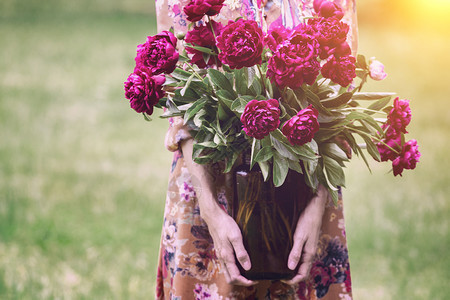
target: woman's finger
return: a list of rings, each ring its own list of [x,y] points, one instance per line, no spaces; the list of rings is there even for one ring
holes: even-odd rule
[[[251,286],[257,284],[257,282],[249,280],[241,275],[234,261],[232,262],[225,262],[225,264],[230,276],[230,284],[236,285],[247,286]]]
[[[243,240],[240,231],[238,232],[233,233],[230,237],[230,241],[234,249],[234,252],[238,261],[245,270],[249,270],[251,267],[251,262],[248,254],[243,244]]]
[[[298,264],[301,258],[305,240],[304,238],[295,238],[294,236],[294,244],[289,255],[288,260],[288,268],[292,270],[294,270]]]

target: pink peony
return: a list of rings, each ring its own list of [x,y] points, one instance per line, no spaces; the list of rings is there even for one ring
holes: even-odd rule
[[[227,64],[231,67],[229,68],[238,69],[245,67],[250,67],[257,64],[261,64],[262,60],[262,54],[264,46],[264,34],[255,21],[239,19],[237,22],[229,21],[228,25],[224,28],[221,33],[217,38],[217,46],[221,51],[219,58],[223,63]]]
[[[401,150],[401,133],[390,126],[386,124],[383,124],[382,128],[385,129],[387,128],[384,140],[383,141],[385,144],[381,143],[377,143],[377,148],[380,154],[381,161],[386,161],[391,160],[391,161],[398,157],[398,154]],[[397,150],[398,152],[393,151],[392,149]],[[389,147],[385,145],[386,143]],[[390,147],[393,149],[388,148]]]
[[[389,124],[398,131],[405,133],[407,133],[406,128],[406,126],[410,123],[412,115],[408,100],[401,100],[400,101],[398,97],[394,100],[394,106],[393,108],[388,115],[388,124]]]
[[[153,113],[153,108],[165,94],[162,88],[166,78],[162,75],[158,75],[152,76],[150,69],[143,66],[140,67],[136,67],[133,73],[129,75],[126,82],[124,82],[125,97],[130,101],[130,105],[137,113],[146,113],[150,115]]]
[[[317,119],[318,115],[318,111],[310,104],[308,107],[300,111],[283,125],[282,132],[287,137],[291,144],[296,145],[302,145],[306,143],[311,141],[315,134],[319,129],[319,124]]]
[[[196,22],[202,19],[205,15],[212,16],[217,15],[220,11],[224,4],[223,5],[224,0],[192,0],[183,8],[184,12],[187,16],[187,20],[191,22]]]
[[[384,69],[384,65],[379,61],[374,58],[371,58],[370,60],[369,71],[369,76],[374,80],[380,81],[386,78],[387,77],[387,73],[385,73]]]
[[[256,100],[252,100],[248,102],[241,117],[241,121],[243,125],[243,129],[247,135],[253,137],[257,139],[261,139],[268,135],[271,132],[277,129],[280,123],[279,117],[280,115],[279,104],[276,99],[269,99],[260,101]]]
[[[353,80],[356,76],[356,66],[355,68],[356,59],[352,56],[345,56],[337,58],[333,55],[323,66],[321,71],[323,76],[330,79],[334,82],[344,87],[348,86]]]
[[[320,45],[320,58],[325,59],[335,52],[337,51],[342,54],[341,52],[334,49],[344,47],[350,49],[349,45],[345,46],[346,42],[347,35],[349,30],[349,26],[343,22],[340,21],[336,18],[314,18],[308,20],[308,25],[313,28],[314,34],[318,41]],[[336,55],[341,57],[342,55]]]
[[[313,5],[314,9],[319,16],[326,18],[336,17],[339,20],[343,18],[344,14],[341,7],[336,3],[330,1],[324,0],[314,0]]]
[[[164,31],[154,36],[149,36],[144,44],[138,45],[137,50],[137,55],[135,59],[137,67],[144,66],[150,69],[150,72],[155,75],[162,73],[171,73],[175,68],[179,58],[179,54],[176,49],[177,41],[176,37],[169,31]]]
[[[415,169],[416,165],[420,158],[421,154],[418,150],[417,140],[410,140],[403,145],[403,148],[401,153],[392,163],[393,168],[394,176],[400,175],[401,176],[404,169]]]
[[[276,51],[277,47],[283,43],[289,37],[292,32],[292,30],[285,27],[281,25],[282,26],[277,26],[269,30],[268,33],[265,38],[265,43],[271,51]]]
[[[267,74],[271,81],[277,84],[280,88],[289,87],[293,89],[299,88],[304,83],[313,84],[319,73],[320,69],[320,65],[318,61],[319,45],[313,36],[296,30],[289,38],[280,45],[269,60]]]
[[[213,28],[216,35],[220,34],[223,27],[222,24],[211,20],[211,24],[209,22],[200,26],[196,26],[190,31],[186,34],[185,41],[195,46],[199,46],[211,49],[217,52],[216,47],[215,38],[213,33],[211,29],[211,25]],[[187,52],[193,55],[190,61],[195,64],[200,68],[204,68],[218,64],[220,67],[221,63],[217,56],[211,55],[206,63],[202,52],[190,47],[186,47]]]

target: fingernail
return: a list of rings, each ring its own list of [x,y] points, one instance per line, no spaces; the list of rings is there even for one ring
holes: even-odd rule
[[[294,270],[295,266],[295,263],[293,261],[289,261],[288,264],[288,268],[292,270]]]
[[[247,272],[250,268],[250,266],[249,262],[245,262],[243,265],[243,267]]]

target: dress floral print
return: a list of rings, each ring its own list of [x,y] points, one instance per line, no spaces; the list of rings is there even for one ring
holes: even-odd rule
[[[158,263],[156,291],[156,299],[215,299],[308,299],[352,299],[350,270],[346,240],[341,196],[336,208],[330,199],[323,216],[321,232],[318,248],[308,279],[296,285],[288,285],[280,281],[260,281],[257,285],[250,287],[235,286],[227,284],[224,273],[215,253],[213,242],[206,224],[201,217],[196,193],[192,184],[192,175],[188,171],[179,145],[181,141],[191,137],[181,118],[171,118],[169,122],[169,127],[165,141],[166,148],[174,153],[168,185]],[[280,12],[267,14],[265,27],[275,22],[280,22],[286,25],[297,24],[304,17],[311,13],[312,1],[288,0],[269,0],[265,6],[266,10]],[[187,31],[186,17],[183,12],[183,7],[190,1],[186,0],[156,0],[159,31],[173,27],[178,31]],[[230,205],[233,195],[232,172],[224,174],[222,163],[208,166],[214,184],[216,199],[222,208],[230,213]],[[225,22],[238,16],[245,16],[249,19],[258,20],[257,0],[226,0],[224,9],[214,20]],[[356,29],[354,19],[354,2],[350,0],[339,1],[346,12],[345,19]],[[355,29],[349,36],[352,46],[356,46]]]

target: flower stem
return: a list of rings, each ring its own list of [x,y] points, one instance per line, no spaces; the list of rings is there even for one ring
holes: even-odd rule
[[[265,92],[266,92],[267,95],[267,91],[264,78],[263,79],[263,75],[265,77],[263,74],[262,69],[261,71],[261,66],[258,64],[256,65],[258,70],[260,74],[260,76],[261,82]]]
[[[354,132],[359,134],[362,135],[366,136],[372,139],[373,139],[389,148],[391,150],[398,154],[400,154],[401,153],[397,150],[393,148],[386,143],[381,139],[375,136],[373,136],[365,132],[352,127],[344,126],[347,129]]]
[[[350,107],[346,108],[338,109],[338,111],[355,111],[360,110],[376,113],[385,113],[382,111],[374,110],[362,107]]]

